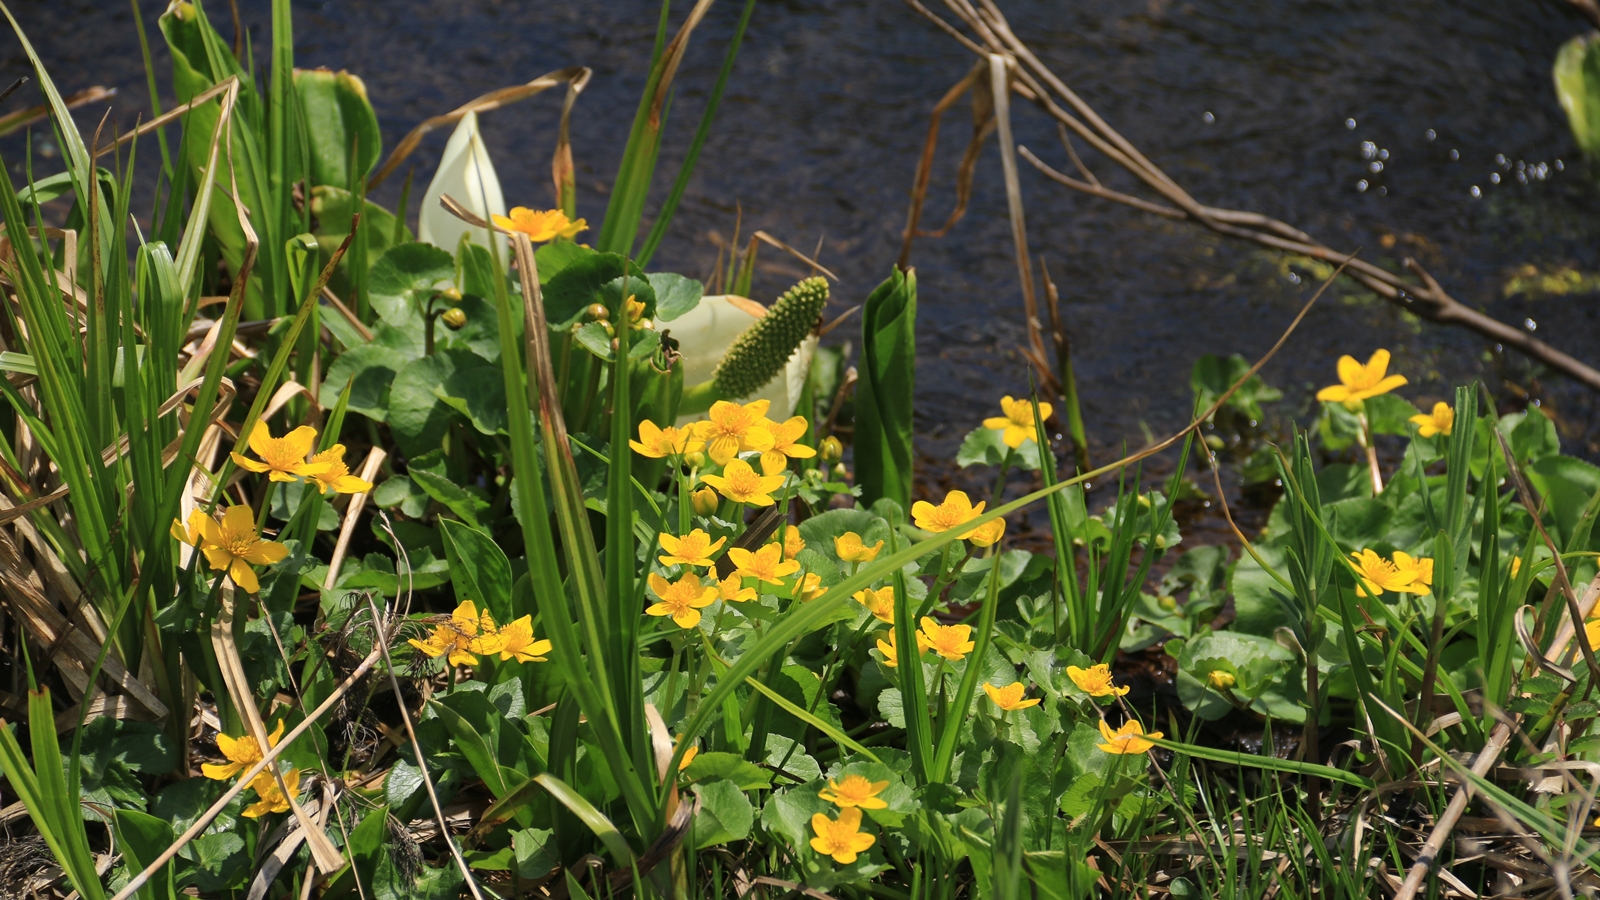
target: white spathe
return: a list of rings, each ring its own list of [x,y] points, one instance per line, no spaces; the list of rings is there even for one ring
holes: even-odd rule
[[[487,222],[492,215],[506,215],[507,210],[501,188],[480,133],[476,112],[468,112],[458,124],[447,143],[438,169],[424,195],[419,213],[418,240],[454,253],[463,234],[473,231],[473,239],[481,244],[485,239],[484,233],[455,217],[440,206],[440,197],[447,194]]]
[[[734,295],[704,296],[694,309],[673,321],[655,323],[656,329],[668,332],[678,342],[684,368],[685,388],[708,381],[734,341],[766,313],[766,308],[754,301]],[[767,417],[779,422],[791,417],[804,389],[818,338],[812,335],[807,337],[790,357],[784,370],[753,395],[737,399],[742,403],[764,398],[772,402]],[[705,417],[704,413],[680,417],[677,424],[682,425]]]

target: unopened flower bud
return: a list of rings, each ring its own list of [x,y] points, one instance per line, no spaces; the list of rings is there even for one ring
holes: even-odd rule
[[[833,476],[841,481],[848,478],[848,471],[842,463],[838,463],[833,468]]]
[[[606,307],[600,303],[592,303],[587,308],[587,313],[591,319],[600,321],[604,321],[608,319],[609,313]]]
[[[718,499],[715,491],[710,488],[704,488],[691,493],[692,504],[696,513],[703,516],[710,516],[716,511],[718,504]]]
[[[684,455],[684,462],[689,466],[696,469],[703,468],[707,462],[707,457],[702,451],[690,451]]]
[[[463,296],[461,291],[453,286],[442,289],[439,293],[440,296],[452,305],[459,303]]]
[[[843,448],[841,442],[835,437],[831,435],[821,441],[819,451],[822,462],[830,465],[839,461],[842,457]]]
[[[446,325],[454,329],[458,329],[465,325],[467,321],[467,315],[462,309],[453,307],[442,313],[440,317]]]
[[[1212,670],[1208,675],[1208,680],[1212,688],[1222,692],[1230,689],[1236,684],[1236,677],[1231,673],[1227,671],[1218,669],[1219,670]]]

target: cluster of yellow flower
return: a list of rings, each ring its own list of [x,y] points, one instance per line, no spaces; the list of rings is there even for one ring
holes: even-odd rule
[[[1388,393],[1408,383],[1404,375],[1386,373],[1392,355],[1388,350],[1379,348],[1364,365],[1350,355],[1342,356],[1337,363],[1337,373],[1341,383],[1320,389],[1315,398],[1320,401],[1341,403],[1347,410],[1358,411],[1364,400]],[[1448,403],[1436,402],[1431,413],[1414,415],[1408,420],[1418,426],[1418,434],[1427,439],[1440,434],[1448,436],[1453,432],[1454,410]]]
[[[1362,597],[1377,596],[1384,592],[1408,593],[1423,595],[1430,593],[1434,561],[1430,558],[1415,558],[1402,551],[1395,551],[1392,560],[1386,560],[1370,548],[1349,554],[1354,565],[1361,578],[1361,583],[1357,587],[1357,594]]]
[[[280,787],[271,767],[257,774],[248,787],[255,791],[259,799],[242,811],[243,816],[254,818],[270,813],[287,812],[290,808],[290,798],[299,794],[300,771],[292,767],[281,771],[283,784],[288,790],[287,794]],[[216,744],[228,762],[224,764],[203,763],[202,772],[205,777],[213,780],[226,781],[249,770],[262,760],[264,753],[257,740],[249,735],[235,738],[219,733]],[[276,747],[284,731],[284,723],[280,718],[274,730],[268,737],[269,747]]]
[[[930,651],[947,661],[959,661],[975,648],[975,642],[970,639],[972,628],[967,625],[944,625],[927,616],[920,618],[920,629],[915,633],[919,654]],[[878,638],[876,646],[882,655],[884,665],[893,668],[898,666],[898,649],[895,631],[886,632],[887,641]],[[892,620],[892,604],[889,612]]]
[[[1150,739],[1158,739],[1163,736],[1162,732],[1153,732],[1146,735],[1140,722],[1130,716],[1129,720],[1118,729],[1112,730],[1102,718],[1098,726],[1106,743],[1096,745],[1105,752],[1118,755],[1143,753],[1155,746]],[[1067,675],[1078,688],[1094,698],[1120,697],[1130,692],[1128,687],[1115,685],[1108,664],[1095,664],[1087,669],[1076,666],[1067,666]]]
[[[889,781],[873,781],[859,774],[851,774],[839,780],[829,779],[826,787],[819,792],[819,797],[841,809],[836,820],[822,813],[814,814],[810,823],[816,836],[809,841],[813,849],[820,854],[831,857],[838,863],[847,865],[856,861],[857,856],[875,844],[875,835],[861,832],[862,809],[887,809],[887,802],[876,796],[889,786]]]
[[[783,486],[790,459],[814,458],[816,450],[799,442],[809,427],[805,416],[795,416],[780,424],[765,417],[771,401],[762,399],[743,404],[717,400],[708,411],[708,419],[680,428],[670,425],[663,428],[647,420],[639,424],[639,439],[629,443],[637,454],[651,458],[690,458],[698,469],[706,457],[722,469],[721,474],[702,474],[699,479],[733,502],[767,507],[775,504],[772,494]],[[737,455],[741,452],[760,452],[761,474]],[[694,499],[697,510],[702,509],[703,499],[698,494]]]
[[[545,662],[552,648],[551,641],[535,639],[530,615],[525,615],[504,626],[497,626],[489,610],[478,611],[473,601],[465,599],[453,612],[447,621],[437,625],[424,640],[411,639],[407,642],[432,658],[447,656],[448,665],[477,665],[478,655],[491,656],[498,655],[501,661]]]

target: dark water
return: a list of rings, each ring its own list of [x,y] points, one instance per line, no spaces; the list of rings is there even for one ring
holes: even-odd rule
[[[1557,0],[1459,3],[1442,0],[1205,0],[1193,1],[1006,3],[1014,29],[1088,102],[1203,203],[1265,212],[1388,265],[1415,254],[1456,297],[1511,322],[1529,321],[1540,337],[1590,363],[1600,363],[1600,308],[1593,293],[1541,298],[1503,296],[1509,275],[1526,265],[1600,271],[1600,207],[1555,99],[1548,70],[1559,44],[1586,27]],[[656,265],[705,278],[741,206],[745,222],[808,249],[825,237],[822,260],[841,276],[838,309],[860,300],[893,265],[929,107],[973,62],[966,52],[898,2],[764,2],[758,7],[711,141]],[[1176,428],[1189,410],[1188,372],[1200,353],[1264,352],[1311,292],[1275,255],[1061,189],[1023,165],[1030,237],[1063,288],[1096,455]],[[415,123],[490,90],[576,63],[596,70],[572,121],[582,214],[597,221],[641,89],[659,7],[650,2],[531,3],[352,0],[295,4],[299,64],[348,68],[365,78],[390,146]],[[947,239],[920,241],[913,260],[920,273],[918,416],[928,458],[949,459],[960,437],[1006,393],[1027,391],[1027,372],[1015,350],[1025,339],[997,156],[991,147],[980,164],[970,214]],[[1528,394],[1556,418],[1566,451],[1600,458],[1600,409],[1592,393],[1495,350],[1472,333],[1408,320],[1393,307],[1343,290],[1324,300],[1264,375],[1286,391],[1283,415],[1304,414],[1340,354],[1390,347],[1411,399],[1430,404],[1463,379],[1483,378],[1510,409]],[[96,83],[118,88],[115,117],[125,129],[148,104],[130,6],[117,0],[17,0],[12,7],[65,91]],[[546,205],[558,92],[484,116],[487,138],[510,204]],[[732,0],[715,5],[686,60],[663,158],[680,160],[740,9]],[[925,224],[941,222],[953,199],[953,172],[968,130],[964,108],[948,119]],[[1017,139],[1060,168],[1069,165],[1045,117],[1016,100]],[[765,250],[755,296],[770,301],[799,271]],[[267,59],[267,3],[239,0],[259,60]],[[172,97],[152,0],[143,0],[165,102]],[[415,155],[421,187],[445,141],[438,133]],[[1548,165],[1549,177],[1518,184],[1517,163]],[[1134,189],[1108,162],[1087,160],[1110,185]],[[23,75],[26,61],[10,44],[0,76]],[[1387,153],[1380,175],[1361,154],[1364,141]],[[10,137],[0,147],[15,170],[22,140]],[[227,36],[226,5],[209,6]],[[393,203],[398,177],[377,198]],[[87,128],[104,107],[82,112]]]

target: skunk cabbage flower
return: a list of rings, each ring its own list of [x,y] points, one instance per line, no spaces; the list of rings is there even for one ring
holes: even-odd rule
[[[487,222],[494,216],[504,217],[507,210],[500,185],[479,131],[476,112],[469,112],[460,121],[447,143],[438,169],[424,195],[419,213],[418,240],[454,253],[462,235],[471,232],[480,244],[485,240],[483,230],[474,228],[440,207],[440,197],[447,194]]]
[[[696,307],[673,321],[656,323],[656,329],[670,331],[683,355],[684,385],[689,386],[710,381],[726,353],[736,340],[766,314],[766,308],[751,300],[733,295],[704,296]],[[813,334],[804,339],[780,372],[765,385],[748,396],[730,399],[743,403],[764,399],[771,403],[766,415],[777,421],[786,420],[794,413],[808,376],[812,359],[819,339]],[[680,416],[679,425],[703,418],[704,413]]]

